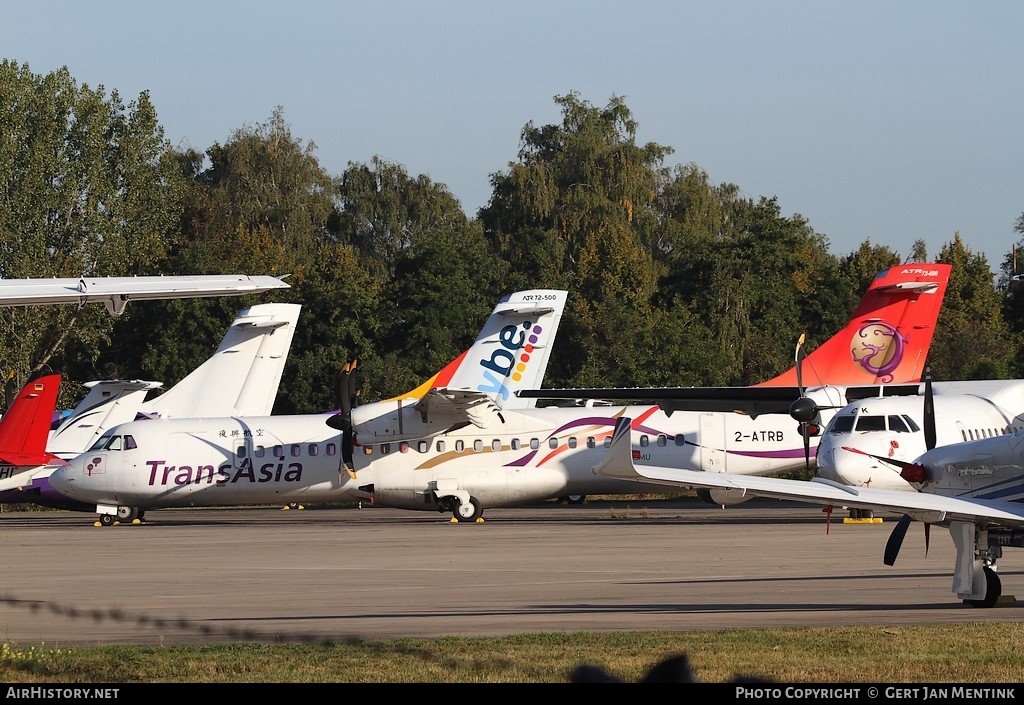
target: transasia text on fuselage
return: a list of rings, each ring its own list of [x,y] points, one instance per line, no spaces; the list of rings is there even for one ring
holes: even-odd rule
[[[152,460],[144,462],[150,469],[148,484],[152,486],[183,486],[193,484],[212,484],[223,485],[247,481],[251,483],[284,482],[301,483],[303,468],[302,464],[297,462],[286,464],[282,462],[272,462],[264,464],[257,469],[249,459],[244,459],[236,470],[230,463],[215,468],[211,465],[202,465],[194,468],[186,465],[167,465],[161,460]]]

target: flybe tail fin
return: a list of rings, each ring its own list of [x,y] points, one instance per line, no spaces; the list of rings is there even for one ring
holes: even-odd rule
[[[506,296],[497,303],[472,347],[423,384],[406,394],[389,399],[352,407],[350,415],[343,411],[327,422],[330,426],[355,434],[355,440],[363,443],[404,440],[424,437],[441,432],[458,424],[485,424],[487,417],[501,409],[522,409],[535,405],[537,400],[518,397],[516,391],[541,385],[567,298],[567,292],[558,290],[527,290]]]
[[[47,442],[58,395],[61,378],[61,374],[49,374],[30,380],[19,392],[8,410],[0,420],[0,458],[4,463],[12,465],[42,465],[52,461],[52,456],[47,451]]]
[[[894,266],[877,274],[846,327],[805,356],[802,362],[802,384],[806,387],[825,385],[845,386],[920,382],[952,268],[949,264],[915,264]],[[800,381],[795,367],[775,378],[755,385],[759,387],[798,386]]]
[[[301,304],[269,303],[256,305],[242,311],[233,322],[214,354],[203,364],[165,392],[144,403],[138,412],[146,415],[164,417],[237,416],[265,416],[271,414],[301,308]]]
[[[505,296],[498,302],[471,348],[447,365],[438,373],[402,398],[419,398],[432,389],[465,390],[487,393],[493,401],[505,408],[526,408],[535,406],[536,399],[521,398],[514,394],[517,390],[541,387],[553,347],[553,343],[567,300],[568,292],[563,290],[526,290]]]

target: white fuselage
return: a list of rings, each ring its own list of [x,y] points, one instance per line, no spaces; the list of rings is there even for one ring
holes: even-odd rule
[[[54,488],[75,499],[105,505],[128,505],[142,508],[295,502],[324,502],[372,496],[377,504],[415,509],[436,509],[434,491],[441,487],[463,489],[487,507],[509,506],[572,494],[611,494],[666,491],[663,487],[595,475],[592,468],[601,461],[618,417],[632,416],[634,453],[638,463],[742,474],[775,474],[805,466],[804,447],[798,424],[785,414],[766,414],[754,419],[742,414],[678,411],[668,416],[655,405],[506,410],[492,416],[484,428],[469,425],[424,439],[356,446],[353,459],[354,479],[341,464],[341,434],[325,424],[332,414],[241,418],[144,420],[123,424],[112,431],[121,441],[88,451],[49,477]]]
[[[64,471],[50,474],[50,485],[73,499],[96,504],[134,506],[142,509],[165,507],[250,505],[293,502],[325,502],[349,498],[354,483],[342,466],[339,433],[324,423],[331,415],[238,418],[145,420],[122,424],[104,438],[107,448],[96,447],[72,460]]]

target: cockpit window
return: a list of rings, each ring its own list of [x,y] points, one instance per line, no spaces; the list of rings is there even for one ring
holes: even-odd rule
[[[874,431],[880,431],[885,430],[885,426],[886,420],[884,416],[862,415],[858,417],[856,428],[857,432]]]
[[[856,417],[853,415],[842,415],[835,418],[831,428],[831,433],[845,433],[850,432],[853,428]]]
[[[905,414],[901,415],[901,417],[906,423],[912,432],[918,432],[921,430],[917,423],[910,417]]]
[[[900,415],[890,415],[888,418],[888,424],[889,430],[899,432],[908,433],[910,430]]]
[[[132,450],[137,448],[137,445],[132,435],[125,435],[124,448],[126,450]]]

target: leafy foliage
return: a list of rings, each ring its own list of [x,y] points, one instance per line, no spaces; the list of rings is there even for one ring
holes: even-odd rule
[[[275,412],[299,414],[336,407],[336,373],[347,360],[359,359],[360,393],[366,401],[394,395],[418,385],[468,347],[498,297],[524,288],[566,288],[571,295],[545,383],[555,386],[745,385],[764,380],[791,367],[794,342],[804,332],[811,348],[843,326],[876,272],[904,261],[928,261],[920,241],[907,257],[866,241],[847,254],[832,254],[828,239],[799,214],[783,215],[775,197],[747,198],[737,184],[714,184],[697,164],[663,166],[673,147],[636,141],[638,124],[621,96],[598,108],[574,92],[553,97],[563,113],[559,124],[523,126],[517,159],[491,175],[491,201],[469,219],[446,187],[377,157],[331,176],[318,163],[315,144],[294,137],[279,106],[265,123],[244,126],[202,152],[168,146],[146,92],[126,106],[116,92],[77,84],[66,69],[37,77],[24,64],[0,63],[0,275],[7,277],[237,273],[289,275],[292,288],[274,296],[304,305]],[[240,308],[265,299],[254,297],[134,302],[115,320],[99,306],[0,309],[1,363],[20,380],[43,367],[64,371],[66,398],[84,381],[113,375],[155,379],[170,387],[209,355]],[[934,379],[1018,376],[1024,368],[1024,325],[1015,258],[1007,256],[996,284],[984,258],[973,255],[956,234],[937,259],[955,265],[931,358]],[[1014,229],[1024,234],[1024,215]]]

